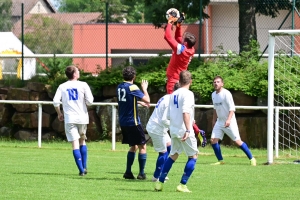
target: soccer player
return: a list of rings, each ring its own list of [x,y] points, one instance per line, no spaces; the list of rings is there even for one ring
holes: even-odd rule
[[[187,70],[189,64],[195,52],[194,46],[196,42],[196,38],[193,34],[189,32],[185,32],[183,36],[182,35],[181,26],[181,22],[177,21],[179,19],[170,15],[165,31],[164,38],[170,46],[172,49],[172,55],[169,62],[166,72],[167,78],[167,84],[166,88],[168,94],[172,94],[175,83],[179,81],[179,75],[181,71]],[[172,26],[176,21],[177,23],[176,25],[175,38],[172,37],[172,29],[171,31]]]
[[[68,141],[72,143],[73,153],[74,158],[79,171],[79,175],[83,176],[87,174],[87,156],[86,135],[87,125],[89,122],[89,118],[88,114],[87,105],[92,105],[94,98],[91,92],[90,88],[86,82],[79,81],[80,75],[78,68],[72,65],[66,68],[65,73],[69,80],[59,86],[54,97],[53,102],[59,120],[62,121],[64,120],[64,125],[66,136]],[[63,113],[61,111],[59,106],[62,101]]]
[[[212,164],[215,165],[220,165],[225,164],[222,156],[221,149],[218,141],[223,139],[224,134],[227,134],[243,151],[247,156],[252,166],[256,166],[256,159],[252,155],[246,143],[241,140],[236,119],[235,114],[235,105],[233,100],[232,95],[227,89],[223,88],[224,85],[222,76],[216,76],[213,81],[213,85],[215,90],[212,94],[212,99],[214,107],[213,120],[212,124],[213,128],[211,138],[211,143],[215,154],[219,162]]]
[[[170,155],[164,165],[158,182],[156,182],[155,187],[155,191],[162,191],[165,178],[170,170],[173,164],[177,159],[179,155],[183,152],[188,156],[188,160],[185,166],[184,171],[180,183],[177,187],[176,190],[180,192],[191,192],[186,185],[191,175],[194,170],[198,155],[197,142],[193,129],[194,117],[194,104],[195,106],[194,94],[189,90],[192,80],[191,73],[188,71],[181,71],[179,80],[180,88],[173,92],[170,96],[170,100],[168,112],[168,116],[170,120],[171,150]]]
[[[136,179],[144,180],[146,179],[146,175],[144,171],[147,156],[146,149],[146,143],[145,134],[142,126],[140,120],[138,113],[138,104],[148,107],[150,106],[150,99],[147,90],[148,86],[148,82],[143,79],[141,85],[142,91],[133,82],[136,76],[136,71],[133,67],[129,66],[123,69],[123,74],[124,82],[118,85],[117,89],[118,105],[119,121],[121,128],[123,137],[122,142],[124,144],[129,144],[129,150],[127,154],[127,161],[126,170],[123,176],[126,179],[135,179],[135,178],[131,170],[131,168],[135,158],[135,153],[139,148],[138,162],[139,160],[139,173]]]
[[[152,140],[154,149],[159,154],[156,163],[156,167],[153,176],[152,181],[154,182],[158,181],[158,179],[160,175],[164,164],[167,159],[170,152],[171,146],[171,141],[170,137],[168,133],[170,122],[167,116],[170,94],[165,95],[159,99],[149,120],[147,124],[146,129],[148,133]],[[176,83],[174,87],[174,91],[178,89],[179,87],[179,83]],[[167,176],[166,179],[168,179]]]

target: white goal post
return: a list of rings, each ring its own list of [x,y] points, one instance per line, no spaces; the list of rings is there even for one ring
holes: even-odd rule
[[[267,137],[267,164],[271,164],[277,162],[300,163],[299,156],[300,158],[300,75],[300,30],[269,30],[268,62],[268,114]]]

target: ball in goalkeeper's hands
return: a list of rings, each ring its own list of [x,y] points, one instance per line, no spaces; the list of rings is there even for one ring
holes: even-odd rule
[[[180,12],[175,8],[170,8],[170,9],[166,11],[166,18],[168,21],[171,16],[177,19],[180,17]]]

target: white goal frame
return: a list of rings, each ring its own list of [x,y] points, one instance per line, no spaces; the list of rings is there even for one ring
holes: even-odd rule
[[[268,109],[267,116],[268,114],[267,127],[267,164],[272,164],[274,161],[274,156],[278,157],[279,142],[278,142],[279,120],[279,109],[287,109],[284,107],[275,107],[274,104],[274,57],[276,56],[274,51],[275,49],[275,37],[278,36],[288,35],[292,36],[296,35],[300,35],[300,30],[269,30],[268,53]],[[300,109],[300,107],[294,107],[292,108],[288,108],[291,109]],[[274,117],[275,119],[275,132],[274,129]],[[275,147],[273,141],[275,135]],[[274,114],[274,109],[275,111],[275,117]],[[274,148],[275,150],[275,156],[274,153]]]

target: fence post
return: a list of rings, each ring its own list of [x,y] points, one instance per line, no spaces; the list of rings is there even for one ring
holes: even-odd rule
[[[38,147],[41,148],[41,144],[42,132],[42,105],[40,102],[38,105]]]
[[[113,104],[112,106],[112,150],[115,150],[116,134],[116,108]]]

